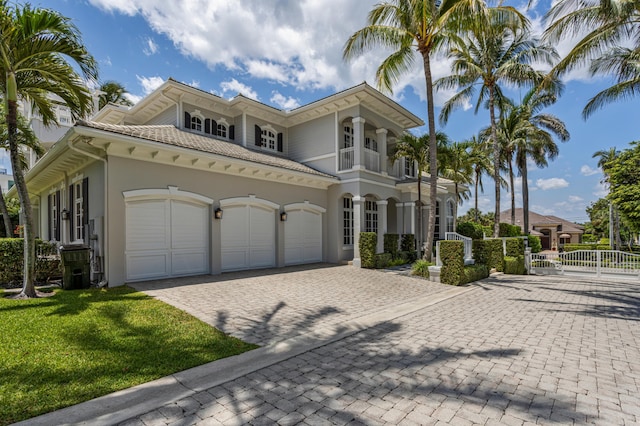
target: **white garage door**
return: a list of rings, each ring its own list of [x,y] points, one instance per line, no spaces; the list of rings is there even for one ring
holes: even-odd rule
[[[178,200],[149,200],[126,202],[126,248],[127,280],[134,281],[181,276],[204,274],[209,272],[209,230],[208,225],[209,209],[207,205]]]
[[[285,231],[285,264],[287,265],[322,262],[322,213],[303,210],[287,211],[287,220],[284,225]]]
[[[224,213],[221,223],[221,271],[231,271],[247,269],[274,267],[276,263],[275,232],[275,209],[253,205],[235,205],[224,208]]]

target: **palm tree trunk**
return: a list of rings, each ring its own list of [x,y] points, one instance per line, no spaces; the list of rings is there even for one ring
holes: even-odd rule
[[[12,224],[9,215],[8,210],[3,193],[0,187],[0,213],[3,218],[4,227],[6,231],[5,234],[7,238],[10,238],[12,234]]]
[[[417,250],[419,256],[422,249],[422,243],[423,239],[422,237],[423,223],[422,210],[421,187],[421,178],[422,172],[420,168],[418,171],[419,176],[418,177],[417,187],[418,193],[418,199],[416,205],[418,221],[417,222],[417,236],[416,238]]]
[[[510,183],[510,187],[511,209],[511,225],[515,225],[515,199],[514,180],[513,165],[511,159],[508,159],[508,163]]]
[[[429,156],[430,190],[429,194],[430,202],[430,210],[426,246],[424,256],[424,260],[431,261],[432,257],[432,252],[435,236],[436,202],[437,202],[437,181],[438,177],[437,164],[437,147],[434,106],[433,84],[430,63],[430,58],[428,52],[421,52],[423,57],[425,79],[426,83],[427,105],[427,114],[429,130]]]
[[[529,233],[529,203],[528,180],[528,172],[526,162],[526,158],[521,168],[522,186],[523,208],[523,233],[528,236]]]
[[[475,221],[477,224],[479,220],[478,203],[478,193],[479,179],[480,175],[476,171],[475,180],[475,192],[474,196],[475,210],[474,215]]]
[[[7,126],[8,132],[8,141],[14,178],[24,219],[24,258],[23,287],[20,296],[30,298],[37,297],[34,283],[35,273],[35,231],[33,225],[32,209],[27,187],[24,179],[17,141],[17,100],[9,94],[8,101]],[[7,84],[15,83],[15,79],[12,82],[8,80]]]
[[[500,144],[497,137],[497,131],[495,117],[495,107],[494,90],[492,86],[489,86],[489,108],[491,124],[491,136],[493,140],[494,171],[495,189],[495,201],[494,224],[494,238],[498,238],[499,234],[500,210],[500,195],[501,190],[500,185]]]

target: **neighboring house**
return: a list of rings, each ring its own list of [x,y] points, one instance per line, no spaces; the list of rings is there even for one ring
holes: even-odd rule
[[[573,222],[551,215],[541,215],[529,210],[529,233],[540,236],[543,250],[558,249],[569,243],[581,243],[584,232],[584,227]],[[523,208],[516,208],[515,213],[516,225],[523,227]],[[500,221],[506,223],[511,223],[511,209],[500,213]]]
[[[230,101],[170,79],[131,109],[108,104],[89,121],[78,121],[26,175],[40,237],[65,243],[84,242],[92,245],[100,271],[111,286],[133,281],[320,262],[340,263],[352,260],[359,267],[359,231],[378,232],[378,251],[382,253],[384,233],[416,233],[418,217],[415,206],[417,191],[415,165],[404,160],[391,164],[388,157],[401,133],[424,124],[418,117],[365,83],[290,111],[282,111],[240,95]],[[438,194],[437,238],[454,229],[454,184],[440,179]],[[427,176],[423,176],[422,212],[426,222],[429,204]]]
[[[0,167],[0,190],[1,188],[3,194],[6,194],[8,190],[14,185],[13,176],[8,174],[7,169],[3,168],[5,167]]]

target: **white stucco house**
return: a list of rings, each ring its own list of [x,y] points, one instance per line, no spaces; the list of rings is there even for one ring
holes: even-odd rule
[[[388,156],[401,133],[424,124],[418,117],[365,83],[287,112],[239,95],[230,101],[171,79],[133,107],[106,106],[89,121],[76,122],[26,174],[40,237],[65,243],[86,242],[94,249],[94,271],[113,286],[133,281],[320,262],[359,264],[358,231],[378,232],[378,250],[382,252],[384,233],[415,233],[419,213],[427,216],[429,202],[438,202],[437,236],[453,229],[455,196],[452,182],[440,180],[437,200],[429,200],[428,176],[423,176],[423,212],[416,212],[417,178],[414,165],[402,160],[392,165]]]

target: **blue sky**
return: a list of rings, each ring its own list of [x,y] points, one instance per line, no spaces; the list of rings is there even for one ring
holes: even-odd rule
[[[82,33],[84,42],[99,63],[101,80],[115,80],[123,84],[135,100],[139,100],[169,77],[228,98],[240,93],[283,109],[291,109],[365,81],[373,85],[375,69],[387,52],[375,51],[347,64],[341,58],[342,47],[349,36],[364,25],[367,13],[378,0],[267,0],[244,2],[237,0],[183,0],[176,2],[153,0],[32,0],[33,5],[56,9],[73,20]],[[530,209],[543,214],[553,214],[575,221],[587,221],[585,206],[606,194],[600,182],[602,176],[591,156],[596,151],[614,146],[623,150],[632,140],[640,140],[637,121],[640,98],[612,105],[596,113],[586,122],[581,119],[581,111],[587,100],[612,82],[608,77],[590,78],[584,69],[567,75],[565,92],[557,104],[547,110],[563,119],[571,134],[571,140],[560,144],[560,156],[545,169],[529,169]],[[392,97],[405,107],[426,121],[423,69],[417,66],[415,72],[405,76],[397,86]],[[483,110],[474,116],[473,109],[455,111],[443,130],[455,141],[471,137],[488,124],[488,114]],[[482,212],[493,211],[493,182],[485,176],[485,193],[478,198]],[[539,2],[535,10],[526,12],[532,19],[534,29],[544,27],[541,17],[549,3]],[[449,69],[446,59],[435,59],[434,70],[435,77],[446,75]],[[563,41],[556,46],[561,54],[567,52],[572,41]],[[502,194],[502,209],[509,208],[509,195]],[[438,93],[437,98],[440,106],[451,93]],[[9,168],[9,159],[0,156],[0,167]],[[517,207],[521,205],[520,185],[516,184]],[[462,212],[474,204],[471,200],[463,205]],[[425,128],[414,129],[416,133],[426,133]]]

